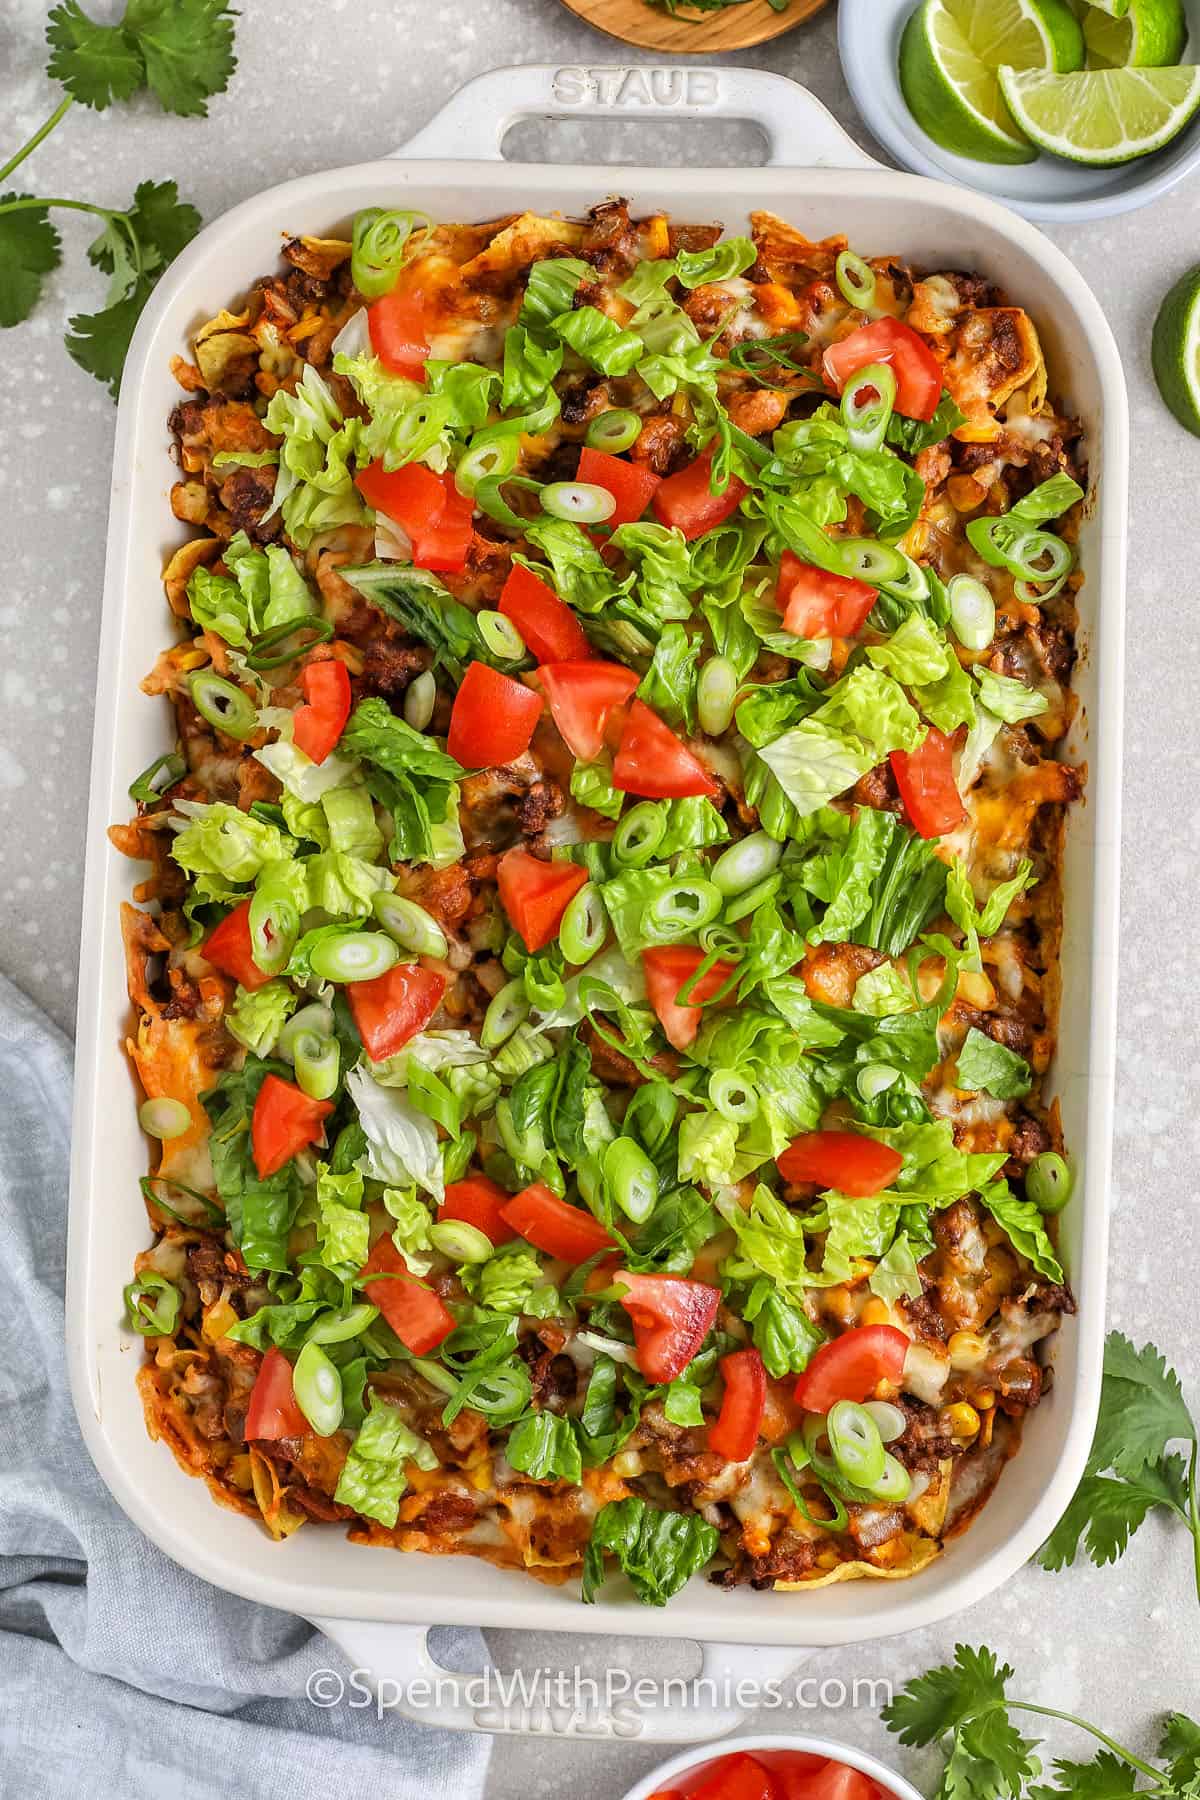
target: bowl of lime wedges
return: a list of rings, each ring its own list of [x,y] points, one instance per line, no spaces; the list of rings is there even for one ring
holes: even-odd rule
[[[851,94],[871,132],[899,163],[919,173],[973,187],[1040,221],[1105,217],[1138,207],[1166,192],[1200,164],[1200,0],[843,0],[839,1],[839,35],[842,63]]]

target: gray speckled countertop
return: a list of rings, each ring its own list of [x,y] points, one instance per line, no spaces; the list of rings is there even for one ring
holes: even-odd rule
[[[1139,1341],[1152,1334],[1200,1400],[1193,1278],[1200,1235],[1190,1167],[1200,1145],[1195,875],[1198,616],[1196,560],[1200,444],[1177,428],[1159,404],[1148,368],[1148,331],[1160,294],[1200,250],[1200,185],[1194,181],[1142,213],[1051,233],[1097,290],[1119,339],[1130,384],[1133,430],[1121,995],[1111,1318]],[[86,226],[67,219],[67,257],[34,321],[0,337],[0,389],[7,398],[0,481],[8,547],[0,599],[0,966],[68,1028],[73,1020],[93,687],[114,410],[106,394],[64,355],[64,317],[98,302],[99,283],[85,263]],[[148,105],[72,117],[22,173],[41,191],[126,203],[138,179],[173,175],[208,220],[264,187],[293,175],[382,153],[409,136],[465,78],[498,63],[540,60],[614,62],[617,48],[549,0],[500,0],[438,16],[413,0],[242,0],[238,77],[204,122],[169,120]],[[1200,1703],[1190,1559],[1183,1534],[1150,1526],[1118,1568],[1052,1577],[1029,1568],[997,1596],[916,1639],[823,1653],[816,1666],[829,1676],[906,1678],[947,1654],[956,1640],[989,1641],[1015,1664],[1027,1696],[1085,1712],[1136,1747],[1148,1748],[1153,1714]],[[650,1747],[500,1740],[492,1758],[487,1800],[548,1800],[568,1791],[614,1800],[659,1758]],[[6,140],[21,141],[54,105],[42,74],[43,0],[6,0],[0,30]],[[686,1646],[494,1633],[493,1648],[502,1665],[603,1667],[606,1658],[637,1673],[687,1673]],[[805,80],[861,139],[838,68],[833,12],[738,60]],[[871,1711],[764,1717],[761,1729],[810,1727],[882,1750],[889,1740]],[[645,160],[679,154],[674,134],[656,150],[648,129]],[[1078,1749],[1064,1733],[1054,1747]]]

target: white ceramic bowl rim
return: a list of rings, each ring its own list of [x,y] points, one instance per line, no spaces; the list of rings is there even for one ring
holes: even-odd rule
[[[655,1768],[628,1791],[625,1800],[649,1800],[673,1779],[718,1758],[743,1752],[753,1753],[760,1750],[787,1750],[825,1757],[859,1771],[878,1782],[894,1800],[925,1800],[920,1792],[897,1773],[866,1751],[827,1739],[806,1735],[771,1734],[767,1735],[739,1735],[720,1740],[712,1745],[690,1748]]]

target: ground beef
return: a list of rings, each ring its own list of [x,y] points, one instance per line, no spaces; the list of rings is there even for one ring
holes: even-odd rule
[[[254,542],[264,543],[278,537],[282,524],[281,514],[277,513],[263,526],[262,517],[272,506],[277,471],[272,467],[253,468],[245,466],[234,470],[222,484],[219,491],[220,503],[229,513],[235,528],[246,533]]]
[[[669,473],[675,462],[684,460],[686,426],[681,419],[668,415],[658,415],[644,421],[639,437],[631,449],[631,460],[647,465],[652,472],[662,475]]]
[[[1001,1005],[994,1010],[985,1012],[959,1003],[957,1011],[964,1020],[1010,1050],[1022,1055],[1027,1053],[1033,1043],[1034,1029],[1013,1007]]]
[[[210,1305],[224,1286],[239,1292],[255,1285],[256,1278],[246,1270],[238,1253],[226,1250],[221,1240],[217,1236],[205,1235],[189,1248],[187,1254],[188,1274],[199,1289],[204,1303]]]
[[[1009,1144],[1010,1162],[1015,1165],[1014,1172],[1019,1174],[1038,1156],[1052,1147],[1052,1139],[1045,1125],[1028,1113],[1022,1113],[1015,1118],[1012,1137]]]
[[[376,637],[371,640],[365,651],[362,674],[359,681],[359,696],[378,695],[388,699],[402,695],[415,677],[428,667],[431,655],[427,649],[384,637]]]
[[[555,1400],[570,1400],[575,1396],[577,1385],[577,1371],[572,1359],[560,1353],[559,1346],[547,1343],[535,1333],[521,1342],[517,1353],[526,1364],[529,1370],[534,1400],[539,1407],[545,1407]]]
[[[591,209],[590,222],[580,245],[580,256],[600,272],[627,274],[632,271],[640,256],[639,238],[630,221],[627,201],[618,198],[601,204]]]
[[[818,1543],[785,1528],[773,1542],[770,1550],[763,1556],[740,1555],[733,1565],[710,1576],[712,1583],[728,1589],[747,1583],[756,1590],[770,1589],[777,1580],[798,1581],[811,1574],[821,1547]]]
[[[443,1492],[433,1496],[421,1513],[417,1522],[423,1531],[430,1534],[450,1536],[461,1534],[474,1524],[477,1514],[476,1505],[470,1497],[452,1492]]]
[[[919,1298],[907,1298],[900,1301],[900,1306],[920,1336],[928,1340],[945,1340],[947,1336],[947,1327],[937,1307],[935,1284],[931,1283]]]
[[[884,762],[871,769],[859,779],[853,791],[853,798],[857,804],[871,807],[877,810],[900,813],[901,803],[890,763]]]
[[[542,831],[549,820],[559,817],[565,809],[565,797],[560,786],[552,778],[535,782],[517,801],[516,812],[521,832],[524,836],[535,837]]]
[[[586,423],[596,411],[602,389],[607,392],[604,380],[586,376],[561,394],[560,414],[563,425],[580,425]]]
[[[920,1471],[935,1472],[941,1462],[961,1453],[963,1446],[956,1444],[952,1436],[940,1426],[940,1410],[907,1396],[901,1396],[896,1402],[905,1415],[907,1423],[903,1434],[887,1446],[912,1474]]]

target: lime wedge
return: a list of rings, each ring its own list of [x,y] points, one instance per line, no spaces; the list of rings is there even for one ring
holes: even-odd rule
[[[1062,71],[1082,68],[1085,50],[1080,25],[1066,0],[923,0],[906,25],[900,52],[900,80],[905,99],[918,124],[935,142],[958,154],[986,162],[1015,163],[1033,160],[1035,152],[1016,127],[1001,95],[996,72],[1002,65],[1025,70]]]
[[[1122,163],[1161,148],[1180,132],[1200,107],[1200,67],[1185,66],[1169,68],[1128,68],[1061,74],[1005,68],[1000,71],[1001,92],[1020,127],[1039,148],[1073,161],[1100,167]]]
[[[1180,423],[1200,437],[1200,270],[1199,266],[1182,276],[1165,296],[1154,325],[1151,344],[1152,366],[1161,397]]]
[[[1091,4],[1094,9],[1105,13],[1114,18],[1123,18],[1129,10],[1130,0],[1091,0]]]
[[[1132,0],[1124,16],[1116,17],[1090,6],[1082,20],[1089,69],[1137,66],[1165,66],[1178,64],[1182,59],[1188,36],[1183,0]]]

